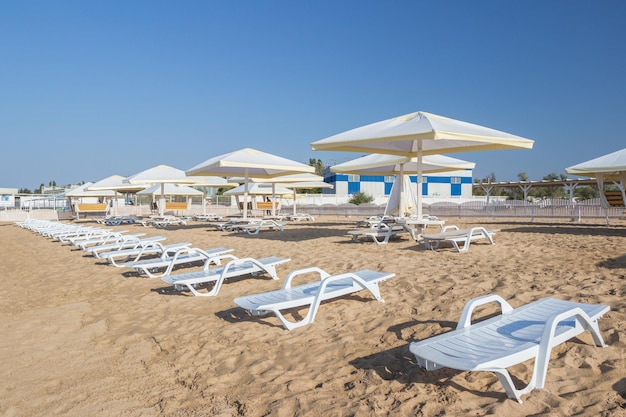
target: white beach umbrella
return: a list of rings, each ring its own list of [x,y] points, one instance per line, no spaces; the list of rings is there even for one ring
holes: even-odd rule
[[[163,186],[164,195],[181,196],[197,196],[205,194],[201,191],[188,186],[172,184],[168,183]],[[157,196],[161,194],[161,185],[157,184],[149,187],[141,191],[137,192],[137,195],[142,195]]]
[[[72,199],[78,199],[86,197],[107,197],[111,198],[116,195],[115,191],[111,190],[89,190],[89,187],[94,183],[88,182],[84,184],[69,191],[64,193],[65,197]]]
[[[284,196],[293,194],[295,192],[282,186],[276,187],[276,183],[255,183],[257,182],[240,185],[240,186],[224,192],[224,195],[231,196],[236,196],[238,203],[239,201],[239,196],[244,196],[244,203],[246,203],[247,196],[256,196],[260,195],[265,196],[272,196],[272,200],[276,196]],[[275,205],[272,203],[272,215],[275,215]]]
[[[166,183],[183,184],[196,184],[202,181],[198,178],[189,178],[182,170],[165,165],[159,165],[152,168],[145,170],[126,178],[123,182],[130,184],[147,184],[151,185],[158,184],[161,186],[159,213],[162,217],[164,213],[165,207],[165,199],[164,188]]]
[[[410,179],[408,175],[396,175],[385,209],[384,214],[392,216],[398,215],[398,216],[403,217],[407,213],[417,214],[417,200],[413,189],[410,185]]]
[[[66,197],[80,198],[81,197],[113,197],[116,193],[112,190],[91,190],[89,187],[94,183],[90,182],[81,185],[65,193]]]
[[[367,175],[396,175],[402,179],[408,172],[418,172],[417,157],[411,157],[383,154],[371,154],[330,167],[331,172],[350,174]],[[423,173],[435,173],[448,172],[475,168],[475,163],[462,160],[442,155],[429,155],[422,158],[421,168]],[[385,214],[393,214],[398,213],[402,218],[410,202],[403,196],[408,192],[412,197],[416,196],[407,185],[410,185],[410,181],[395,181],[390,196]],[[413,198],[412,210],[417,214],[417,201]]]
[[[481,126],[424,112],[417,112],[378,122],[350,130],[310,144],[314,150],[361,152],[398,155],[417,158],[417,179],[418,217],[422,215],[421,198],[422,170],[423,156],[429,155],[486,150],[523,148],[528,149],[532,148],[534,141],[504,132]]]
[[[118,192],[135,193],[144,189],[150,185],[146,183],[142,184],[130,184],[124,181],[126,177],[119,175],[112,175],[94,183],[87,188],[90,190],[111,190],[115,192],[115,197],[114,214],[118,215]]]
[[[332,184],[326,183],[323,177],[312,173],[306,173],[283,175],[276,177],[263,179],[251,178],[250,182],[270,182],[273,184],[279,184],[284,187],[294,190],[293,197],[294,201],[293,210],[293,214],[296,215],[296,190],[301,189],[324,188],[333,188]],[[275,208],[273,205],[272,210],[272,214],[275,214]],[[238,180],[235,178],[231,178],[231,180]]]
[[[261,195],[265,196],[274,195],[290,195],[294,192],[287,188],[281,186],[277,187],[273,187],[273,184],[269,183],[253,183],[249,184],[246,191],[246,184],[244,184],[224,192],[224,195],[244,195],[247,193],[249,195]]]
[[[283,175],[294,174],[305,172],[314,172],[314,167],[278,156],[264,152],[249,148],[244,148],[236,151],[211,158],[197,165],[186,171],[186,174],[190,176],[197,176],[216,175],[230,177],[243,176],[244,180],[244,190],[248,190],[248,185],[250,178],[271,178]],[[244,191],[243,217],[247,219],[247,201],[248,193]]]
[[[180,185],[169,183],[164,184],[156,184],[136,193],[139,196],[149,196],[153,199],[157,196],[187,196],[185,197],[194,196],[202,196],[205,194],[201,191],[185,185]]]
[[[381,154],[370,154],[359,158],[352,160],[330,167],[331,172],[364,175],[392,175],[401,174],[412,172],[417,172],[417,157],[407,157],[395,155]],[[434,173],[447,172],[475,168],[475,163],[442,155],[429,155],[423,157],[422,164],[422,173]]]
[[[566,173],[596,178],[599,190],[602,191],[605,179],[611,179],[619,188],[622,194],[623,201],[626,201],[626,148],[621,150],[604,155],[576,165],[566,168]],[[608,206],[603,194],[601,192],[601,198],[605,206]]]

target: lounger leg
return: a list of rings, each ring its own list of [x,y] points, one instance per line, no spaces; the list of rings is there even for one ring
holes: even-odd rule
[[[517,389],[514,385],[509,373],[504,369],[491,369],[486,371],[491,371],[495,373],[506,392],[508,397],[522,403],[521,396],[529,392],[535,388],[535,375],[533,375],[531,381],[525,388],[521,389]]]
[[[521,404],[521,396],[531,391],[536,388],[541,389],[545,384],[551,351],[554,346],[554,334],[556,327],[561,321],[575,319],[578,325],[582,325],[585,329],[590,331],[596,345],[602,347],[606,346],[600,334],[597,322],[592,321],[586,313],[581,308],[576,308],[567,312],[555,315],[547,323],[542,336],[538,354],[535,360],[533,374],[530,381],[526,387],[522,389],[516,389],[512,381],[509,373],[504,369],[487,369],[497,374],[499,380],[510,398],[515,399]]]
[[[361,288],[369,290],[378,301],[384,302],[380,294],[378,283],[368,284],[356,275],[352,273],[347,273],[345,274],[338,275],[331,277],[325,278],[322,282],[314,300],[309,306],[309,310],[304,318],[297,322],[289,322],[279,310],[272,310],[276,315],[286,329],[290,330],[313,323],[322,300],[323,300],[323,295],[329,283],[346,278],[352,278],[354,282],[360,286]]]

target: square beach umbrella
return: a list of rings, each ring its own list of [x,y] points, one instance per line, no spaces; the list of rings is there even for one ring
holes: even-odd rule
[[[398,155],[417,158],[417,181],[418,217],[422,214],[421,200],[422,170],[423,156],[428,155],[516,148],[531,149],[535,141],[505,132],[425,112],[416,112],[363,126],[311,143],[312,150],[363,152]]]
[[[216,175],[228,177],[235,177],[240,176],[244,177],[244,205],[243,218],[247,219],[247,199],[248,195],[247,191],[250,178],[271,178],[283,175],[294,174],[305,172],[314,173],[314,167],[278,156],[250,148],[244,148],[233,152],[213,157],[197,165],[186,171],[187,176],[197,176]]]
[[[409,178],[405,173],[418,171],[417,158],[383,154],[371,154],[330,167],[331,172],[348,174],[369,175],[397,175],[384,214],[393,215],[397,214],[402,218],[405,212],[409,211],[417,213],[417,200],[411,191]],[[431,173],[448,172],[475,168],[474,163],[442,155],[428,155],[423,158],[421,167],[423,173]],[[407,192],[410,197],[405,199]]]
[[[604,155],[576,165],[566,168],[566,173],[596,178],[600,192],[600,197],[604,206],[608,208],[608,203],[602,191],[604,186],[604,180],[608,179],[612,180],[618,187],[622,194],[623,201],[626,201],[626,148],[621,150]]]

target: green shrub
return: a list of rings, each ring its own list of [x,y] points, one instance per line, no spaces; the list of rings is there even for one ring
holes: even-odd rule
[[[351,200],[350,198],[349,203],[356,205],[367,203],[374,201],[374,197],[366,194],[363,192],[358,192],[353,194]]]

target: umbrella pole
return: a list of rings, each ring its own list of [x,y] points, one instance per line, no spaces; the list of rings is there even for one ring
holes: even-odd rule
[[[400,164],[400,181],[399,183],[400,187],[399,201],[399,205],[398,209],[400,218],[404,218],[403,204],[404,202],[404,164]]]
[[[275,182],[272,182],[272,201],[271,199],[272,207],[271,212],[273,217],[277,216],[276,215],[275,208],[274,200],[275,202]]]
[[[160,216],[164,216],[165,206],[164,184],[165,183],[161,183],[160,206],[159,204],[159,214]]]
[[[244,183],[244,191],[243,212],[243,220],[247,219],[247,210],[248,190],[248,178],[249,172],[248,168],[245,168]]]
[[[418,219],[422,219],[422,165],[423,155],[422,144],[422,140],[418,140],[417,143],[418,147],[417,154],[417,197],[416,195],[417,203],[417,211],[416,209]]]

